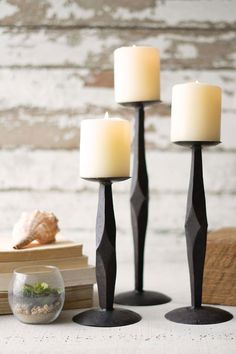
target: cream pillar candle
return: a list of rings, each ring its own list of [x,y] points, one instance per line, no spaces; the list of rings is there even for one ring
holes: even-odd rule
[[[219,87],[207,84],[196,82],[190,82],[192,83],[179,84],[175,85],[172,90],[171,126],[171,142],[186,141],[220,141],[221,117],[221,90]]]
[[[108,114],[104,119],[88,119],[81,122],[80,156],[80,176],[83,178],[94,178],[117,177],[126,177],[130,176],[130,160],[131,138],[131,128],[130,124],[127,120],[116,118],[108,118]]]
[[[130,47],[123,47],[119,48],[114,51],[114,79],[115,101],[119,103],[136,102],[155,101],[160,99],[160,58],[158,49],[150,47],[139,47],[134,46]]]

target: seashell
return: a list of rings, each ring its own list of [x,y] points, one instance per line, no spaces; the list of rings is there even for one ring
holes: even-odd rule
[[[23,212],[18,222],[14,226],[12,234],[13,242],[13,248],[18,249],[24,248],[25,246],[29,244],[36,239],[39,244],[45,244],[55,242],[55,236],[60,230],[58,226],[58,220],[54,214],[42,211],[36,210],[32,212]]]

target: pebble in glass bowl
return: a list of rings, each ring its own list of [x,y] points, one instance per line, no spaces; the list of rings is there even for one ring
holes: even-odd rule
[[[60,272],[55,266],[27,266],[25,267],[17,268],[13,274],[8,293],[8,299],[13,313],[21,322],[31,324],[45,324],[53,322],[59,315],[63,307],[65,296],[64,282]]]

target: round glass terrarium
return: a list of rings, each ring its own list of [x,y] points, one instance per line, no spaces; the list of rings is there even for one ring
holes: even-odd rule
[[[62,309],[64,303],[65,295],[64,282],[60,272],[55,266],[27,266],[25,267],[18,268],[14,271],[8,292],[8,299],[13,313],[21,322],[31,324],[44,324],[52,322],[58,317]]]

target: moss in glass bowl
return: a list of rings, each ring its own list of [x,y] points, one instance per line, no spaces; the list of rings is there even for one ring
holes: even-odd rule
[[[24,284],[20,292],[14,295],[14,302],[13,311],[16,316],[23,322],[28,323],[48,323],[53,321],[57,316],[63,305],[64,299],[64,289],[50,287],[46,282],[40,282],[32,285],[28,284]]]

